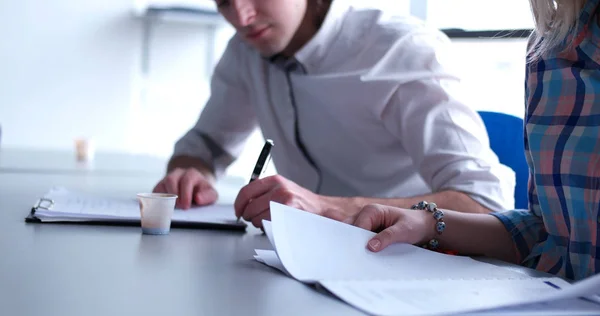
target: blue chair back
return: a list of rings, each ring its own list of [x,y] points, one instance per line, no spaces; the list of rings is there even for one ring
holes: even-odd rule
[[[511,115],[494,112],[480,111],[479,113],[486,127],[489,137],[491,149],[495,152],[501,163],[511,168],[516,173],[515,202],[515,207],[519,209],[528,209],[528,185],[529,169],[526,160],[524,150],[524,138],[523,133],[524,127],[522,119]]]

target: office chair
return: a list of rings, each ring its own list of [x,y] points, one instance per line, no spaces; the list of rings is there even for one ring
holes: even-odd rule
[[[479,113],[486,127],[489,137],[491,149],[495,152],[501,163],[511,168],[516,173],[515,202],[516,209],[528,209],[528,185],[529,169],[526,160],[524,150],[524,140],[523,131],[524,127],[522,119],[511,115],[494,112],[480,111]]]

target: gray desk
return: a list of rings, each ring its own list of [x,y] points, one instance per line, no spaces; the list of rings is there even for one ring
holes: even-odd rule
[[[85,174],[92,173],[100,175],[151,175],[155,176],[164,174],[168,159],[147,155],[110,152],[97,152],[93,161],[84,163],[78,162],[75,158],[75,153],[71,151],[15,148],[0,148],[0,172],[38,173],[67,174]]]
[[[34,200],[50,186],[58,184],[104,194],[132,195],[152,186],[141,178],[10,173],[1,173],[0,179],[0,315],[61,315],[245,315],[362,315],[358,311],[342,303],[253,260],[254,248],[271,249],[268,240],[257,229],[249,228],[247,234],[224,231],[175,229],[166,237],[144,236],[134,227],[89,226],[40,224],[25,224],[23,219]],[[223,199],[231,198],[235,192],[223,192],[227,183],[220,186]]]
[[[358,311],[332,297],[319,292],[253,260],[254,248],[271,249],[268,239],[254,228],[249,227],[246,233],[226,231],[174,229],[168,237],[145,236],[135,227],[89,226],[45,224],[25,224],[23,219],[36,198],[51,186],[56,185],[114,196],[131,196],[138,192],[148,190],[154,183],[143,177],[126,177],[86,175],[63,175],[20,173],[0,173],[0,315],[43,315],[47,316],[94,315],[349,315],[362,315]],[[222,200],[231,200],[235,195],[240,182],[228,181],[218,184]]]

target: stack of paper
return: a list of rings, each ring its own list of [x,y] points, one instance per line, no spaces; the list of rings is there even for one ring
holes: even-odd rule
[[[575,313],[600,312],[600,305],[590,301],[577,300],[578,297],[600,292],[600,277],[592,278],[573,286],[559,278],[532,278],[520,273],[490,264],[480,262],[467,257],[446,255],[407,244],[395,244],[378,253],[372,253],[366,247],[368,240],[373,237],[374,233],[349,225],[272,202],[270,206],[272,222],[264,221],[264,228],[274,250],[256,250],[256,260],[280,270],[287,275],[305,283],[319,284],[344,301],[368,313],[380,315],[413,314],[448,314],[487,310],[503,307],[552,301],[558,299],[573,299],[577,304],[571,307]],[[555,309],[556,305],[546,303],[543,307],[547,313]],[[539,310],[540,304],[523,308]]]
[[[42,222],[97,222],[118,224],[123,223],[139,223],[140,219],[139,203],[135,197],[129,198],[111,198],[70,191],[65,188],[54,188],[44,195],[38,204],[34,208],[30,217]],[[203,207],[195,207],[185,211],[177,209],[173,212],[172,220],[173,226],[227,228],[234,229],[245,229],[246,223],[238,222],[235,216],[233,205],[211,205]]]

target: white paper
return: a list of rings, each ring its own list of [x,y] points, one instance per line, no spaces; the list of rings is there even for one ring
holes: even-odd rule
[[[266,220],[262,220],[263,228],[264,231],[271,245],[275,251],[276,253],[276,248],[275,246],[274,239],[273,235],[271,222]]]
[[[494,308],[508,305],[523,304],[559,291],[561,291],[545,283],[547,281],[562,287],[569,287],[568,283],[558,278],[550,279],[517,279],[495,280],[435,280],[431,279],[403,281],[394,280],[366,281],[321,281],[320,284],[344,301],[370,314],[387,315],[408,314],[412,315],[431,314],[450,314]]]
[[[599,308],[600,306],[600,301],[597,296],[600,291],[600,274],[598,274],[579,281],[572,284],[556,284],[562,289],[552,292],[548,292],[532,297],[527,301],[530,303],[538,303],[558,301],[573,299],[583,298],[590,302],[598,303]],[[509,307],[508,302],[504,307]],[[597,313],[600,315],[600,307]]]
[[[48,210],[40,209],[36,210],[36,217],[46,221],[68,220],[73,221],[96,220],[140,220],[139,203],[136,198],[126,199],[120,198],[108,198],[79,193],[72,192],[62,188],[55,188],[43,197],[54,201],[54,205]],[[194,207],[187,210],[175,209],[172,219],[173,221],[206,223],[224,223],[235,224],[236,220],[233,205],[211,205],[202,207]]]
[[[600,274],[572,285],[559,278],[534,278],[512,270],[481,262],[465,257],[446,255],[405,244],[395,244],[380,253],[373,253],[366,249],[366,243],[376,234],[349,225],[276,203],[270,202],[271,222],[264,222],[265,231],[275,250],[262,252],[255,257],[268,265],[288,271],[289,275],[303,282],[320,284],[346,302],[368,313],[378,315],[460,313],[473,311],[511,315],[542,310],[548,314],[564,312],[568,314],[588,314],[595,311],[596,304],[593,300],[581,301],[577,298],[594,296],[600,292]],[[568,309],[559,309],[558,301],[576,303]]]
[[[261,263],[266,264],[264,260],[262,260],[262,258],[258,255],[254,255],[255,260],[256,260]]]
[[[447,255],[406,244],[395,244],[378,253],[373,253],[366,248],[368,240],[376,234],[350,225],[276,203],[272,201],[270,206],[272,231],[277,254],[286,270],[295,278],[304,282],[315,283],[321,280],[355,280],[400,279],[404,280],[436,278],[445,279],[493,279],[530,278],[523,274],[466,257]]]
[[[473,313],[473,315],[500,316],[549,316],[568,315],[572,316],[579,315],[600,315],[600,304],[595,302],[589,301],[582,299],[566,299],[548,302],[529,304],[496,309],[487,311],[478,311]]]
[[[600,295],[600,273],[582,280],[578,281],[567,288],[562,289],[561,291],[547,297],[546,300],[547,301],[558,299],[570,298],[585,297],[591,297],[596,300],[598,299],[598,295]]]
[[[256,254],[255,259],[260,262],[278,270],[289,276],[289,274],[281,263],[281,262],[277,256],[276,252],[271,250],[267,250],[255,249]]]
[[[287,275],[290,276],[289,274],[279,259],[275,250],[269,250],[255,249],[256,254],[255,259],[260,262],[281,271],[282,272]],[[263,229],[273,248],[275,249],[274,241],[273,236],[271,222],[266,220],[262,220]]]

